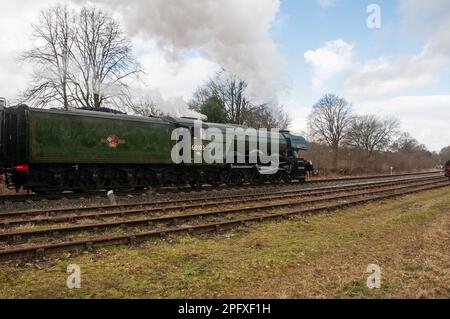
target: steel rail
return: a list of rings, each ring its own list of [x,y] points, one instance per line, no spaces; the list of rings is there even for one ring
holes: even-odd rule
[[[152,206],[154,211],[160,209],[155,207],[155,205],[170,205],[184,203],[194,203],[199,202],[204,203],[209,201],[231,199],[235,200],[248,198],[252,197],[256,198],[260,198],[265,195],[271,195],[296,194],[300,195],[305,194],[309,195],[315,192],[323,192],[343,190],[360,187],[373,186],[388,184],[409,182],[438,179],[438,176],[434,177],[420,177],[395,180],[369,182],[345,185],[292,190],[290,189],[280,191],[265,193],[245,194],[231,195],[212,197],[211,196],[188,199],[166,200],[147,202],[112,205],[107,205],[80,207],[49,208],[45,209],[37,209],[20,211],[0,212],[0,219],[20,217],[21,216],[28,217],[44,215],[46,216],[66,214],[79,214],[83,212],[98,211],[104,211],[121,210],[132,207],[143,208],[147,206]],[[178,208],[182,209],[185,205],[175,206],[168,208]]]
[[[73,223],[79,220],[92,219],[96,219],[112,217],[122,217],[155,213],[161,213],[170,210],[181,210],[212,207],[223,204],[233,204],[238,199],[243,203],[257,202],[272,200],[277,200],[295,198],[299,196],[310,197],[347,191],[369,189],[386,185],[391,186],[418,183],[428,181],[437,181],[439,178],[421,178],[390,182],[369,183],[354,185],[349,185],[340,188],[338,187],[307,190],[286,191],[263,194],[239,195],[197,199],[192,200],[164,201],[163,204],[174,203],[189,203],[169,206],[158,207],[159,202],[153,203],[129,204],[118,206],[108,206],[86,207],[81,209],[75,208],[70,209],[66,208],[58,210],[58,215],[50,217],[55,214],[55,210],[38,210],[7,213],[0,214],[0,218],[21,216],[27,216],[31,213],[34,215],[44,215],[48,217],[34,218],[9,219],[0,221],[0,228],[14,227],[31,224],[35,225],[53,223]],[[130,207],[140,207],[137,209],[120,210],[120,208],[127,208]],[[112,210],[104,212],[105,208]],[[73,215],[69,213],[77,213],[77,215]],[[143,208],[146,206],[152,206],[148,208]],[[80,213],[84,211],[88,213]],[[62,215],[63,211],[66,215]]]
[[[50,195],[28,194],[0,195],[0,202],[14,202],[33,201],[61,199],[67,198],[69,199],[73,199],[89,197],[106,196],[107,190],[101,190],[103,191],[98,191],[82,193],[66,193]],[[420,175],[435,174],[440,173],[436,171],[429,172],[409,173],[390,175],[374,175],[338,178],[326,179],[311,179],[305,182],[299,181],[294,181],[290,183],[282,184],[284,185],[299,184],[317,184],[335,182],[341,182],[359,180],[368,180],[380,178],[384,178]],[[218,186],[205,186],[185,188],[177,188],[174,190],[158,189],[158,193],[163,194],[180,192],[192,192],[222,190],[229,190],[250,189],[267,186],[273,186],[277,184],[274,184],[267,183],[262,185],[249,185],[245,186],[241,185],[233,186],[222,185]],[[145,194],[148,190],[146,191],[117,192],[117,196],[138,195]]]
[[[181,220],[209,217],[213,216],[229,214],[245,213],[270,209],[290,208],[294,206],[318,203],[331,200],[342,200],[355,197],[366,196],[400,190],[416,188],[438,183],[441,185],[450,185],[447,181],[443,182],[427,183],[421,185],[413,185],[370,191],[341,195],[308,200],[301,200],[276,203],[262,204],[253,206],[222,209],[213,211],[190,214],[170,215],[163,216],[129,220],[88,224],[66,226],[35,230],[6,232],[0,234],[0,242],[15,242],[30,238],[48,236],[58,236],[63,234],[93,230],[97,231],[101,229],[109,229],[117,227],[125,228],[146,225],[152,225],[163,222],[177,222]]]
[[[450,185],[441,183],[436,185],[405,191],[398,193],[388,194],[355,200],[349,202],[302,209],[295,209],[286,212],[248,218],[189,226],[168,228],[154,231],[102,237],[84,240],[72,241],[50,244],[0,250],[0,259],[24,258],[29,257],[43,257],[45,253],[54,253],[62,251],[68,251],[91,250],[95,248],[107,245],[134,244],[148,240],[176,234],[189,233],[202,233],[220,230],[234,227],[242,225],[248,226],[253,223],[279,219],[299,215],[306,215],[324,212],[330,212],[347,207],[365,204],[370,202],[389,199],[397,197],[440,188],[447,187]]]

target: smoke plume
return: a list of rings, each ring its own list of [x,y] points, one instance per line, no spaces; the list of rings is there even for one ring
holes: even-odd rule
[[[269,37],[268,33],[279,9],[281,0],[191,0],[187,1],[171,0],[93,0],[88,3],[96,3],[109,10],[114,10],[122,16],[127,30],[130,34],[157,41],[159,47],[176,56],[193,52],[197,52],[226,69],[229,73],[237,75],[249,83],[249,93],[259,100],[269,101],[275,99],[278,91],[281,87],[281,79],[284,67],[283,59],[278,55],[276,46]],[[76,0],[79,4],[83,0]]]

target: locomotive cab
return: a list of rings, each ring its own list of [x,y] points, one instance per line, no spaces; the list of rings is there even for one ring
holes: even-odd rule
[[[307,173],[313,171],[313,165],[311,161],[308,161],[301,157],[301,152],[308,150],[307,142],[305,138],[301,136],[292,135],[289,131],[282,131],[281,133],[288,142],[288,146],[287,161],[292,165],[298,176],[302,176],[302,180],[306,177]]]

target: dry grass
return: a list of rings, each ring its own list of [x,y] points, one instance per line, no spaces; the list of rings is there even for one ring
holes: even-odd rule
[[[201,238],[185,236],[143,245],[137,248],[114,247],[74,256],[63,255],[44,263],[23,265],[0,264],[0,297],[6,298],[23,297],[76,297],[89,298],[112,297],[163,298],[227,297],[238,298],[392,298],[396,297],[417,298],[450,298],[450,199],[448,188],[373,205],[355,208],[327,215],[320,215],[304,219],[262,224],[253,227]],[[66,266],[73,263],[80,265],[82,273],[82,289],[70,290],[66,288]],[[366,269],[369,264],[379,264],[382,269],[382,287],[378,290],[369,290],[366,286]]]

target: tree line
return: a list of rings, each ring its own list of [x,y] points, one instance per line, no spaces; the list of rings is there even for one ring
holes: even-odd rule
[[[421,144],[409,134],[400,130],[400,122],[394,117],[383,118],[375,115],[355,115],[351,105],[346,99],[333,94],[325,94],[313,107],[312,111],[308,118],[308,134],[312,143],[308,155],[314,162],[316,168],[327,173],[331,172],[344,174],[376,172],[405,171],[435,168],[439,163],[445,162],[444,157],[450,157],[450,147],[442,150],[441,154],[430,152],[425,145]]]

